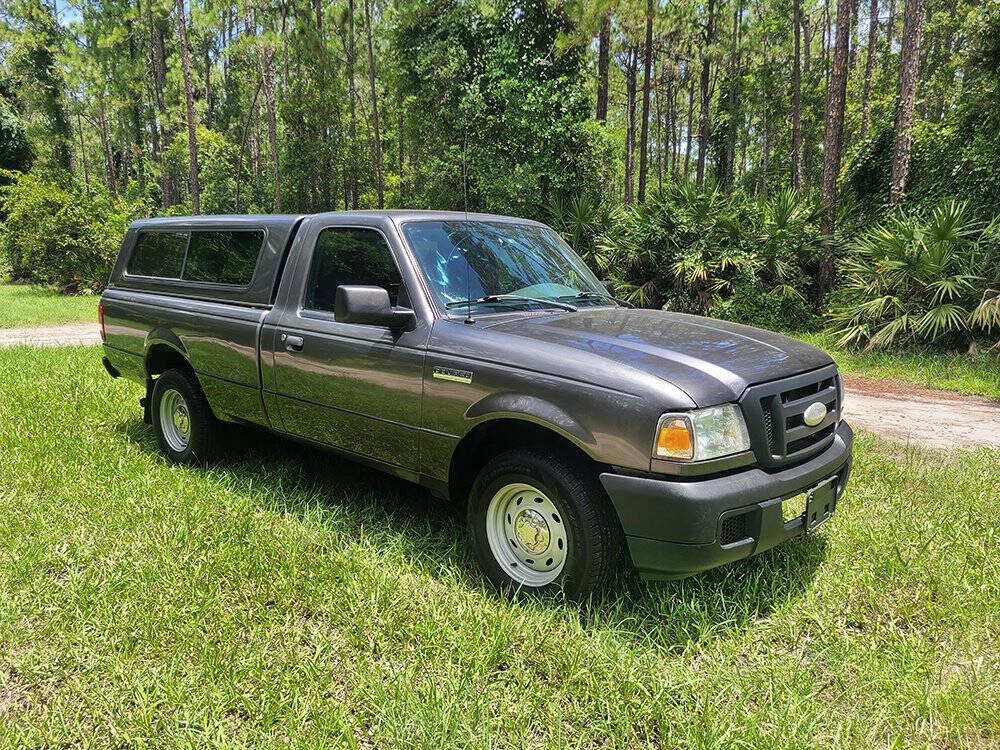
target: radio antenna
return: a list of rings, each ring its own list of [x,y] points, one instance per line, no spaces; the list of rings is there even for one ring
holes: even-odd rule
[[[467,159],[468,137],[468,128],[466,127],[463,138],[462,163],[462,182],[464,214],[466,225],[468,221],[468,166]],[[466,296],[467,316],[464,322],[469,325],[475,324],[471,312],[472,308],[471,291],[471,273],[472,271],[468,256],[467,248],[463,254],[466,264],[466,271],[467,291]]]

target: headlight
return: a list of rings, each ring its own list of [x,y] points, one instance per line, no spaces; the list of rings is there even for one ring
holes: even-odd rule
[[[659,421],[654,452],[654,457],[676,460],[701,461],[739,453],[750,450],[750,442],[744,418],[739,408],[733,404],[724,405],[675,414],[665,414]]]

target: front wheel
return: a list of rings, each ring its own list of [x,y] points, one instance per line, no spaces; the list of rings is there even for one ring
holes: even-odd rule
[[[492,583],[502,590],[533,594],[562,594],[573,599],[583,599],[598,590],[618,561],[621,545],[619,529],[608,499],[591,466],[573,458],[530,449],[517,449],[498,456],[482,469],[470,493],[468,515],[470,531],[480,567]]]

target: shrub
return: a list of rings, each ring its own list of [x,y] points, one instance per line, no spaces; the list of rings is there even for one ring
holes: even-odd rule
[[[0,189],[0,202],[4,219],[3,230],[0,234],[0,251],[13,279],[56,285],[69,292],[86,288],[97,290],[104,284],[110,273],[128,222],[144,210],[141,205],[110,198],[103,189],[92,187],[86,192],[77,185],[64,186],[39,175],[7,172],[3,175],[12,181]]]
[[[1000,292],[996,289],[1000,280],[1000,219],[986,226],[970,219],[965,204],[950,202],[939,205],[927,216],[901,214],[890,218],[854,239],[842,267],[844,279],[839,303],[831,312],[831,320],[841,344],[885,349],[894,345],[932,342],[973,345],[977,338],[988,337],[1000,328]]]
[[[739,278],[733,283],[731,293],[727,298],[718,298],[710,313],[715,317],[767,329],[789,331],[811,331],[819,329],[822,325],[822,317],[817,314],[811,304],[802,295],[785,295],[775,294],[775,289],[766,287],[757,279],[751,276]]]
[[[599,274],[612,280],[619,295],[640,306],[662,306],[681,311],[707,314],[766,327],[803,330],[816,326],[816,317],[810,310],[809,300],[814,290],[815,267],[822,244],[818,207],[787,190],[765,198],[751,199],[685,183],[675,185],[644,203],[630,207],[604,205],[587,198],[552,203],[553,223]]]

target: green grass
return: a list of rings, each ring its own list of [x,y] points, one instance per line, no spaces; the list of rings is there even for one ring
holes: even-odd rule
[[[875,378],[885,378],[903,380],[930,387],[985,396],[1000,399],[1000,355],[980,352],[975,358],[966,354],[919,351],[886,352],[880,351],[858,351],[836,347],[834,336],[824,333],[797,333],[792,335],[827,351],[835,358],[842,371]]]
[[[62,324],[76,322],[97,322],[97,295],[63,295],[49,288],[0,282],[0,328],[14,328]]]
[[[461,512],[402,482],[266,436],[251,452],[208,471],[170,466],[158,455],[151,430],[141,423],[135,386],[106,377],[96,348],[35,350],[20,348],[0,357],[0,746],[233,747],[782,747],[996,747],[1000,737],[1000,454],[987,452],[942,457],[859,438],[853,481],[835,519],[816,535],[747,561],[678,583],[624,583],[621,591],[590,607],[506,601],[484,588],[467,548]]]

